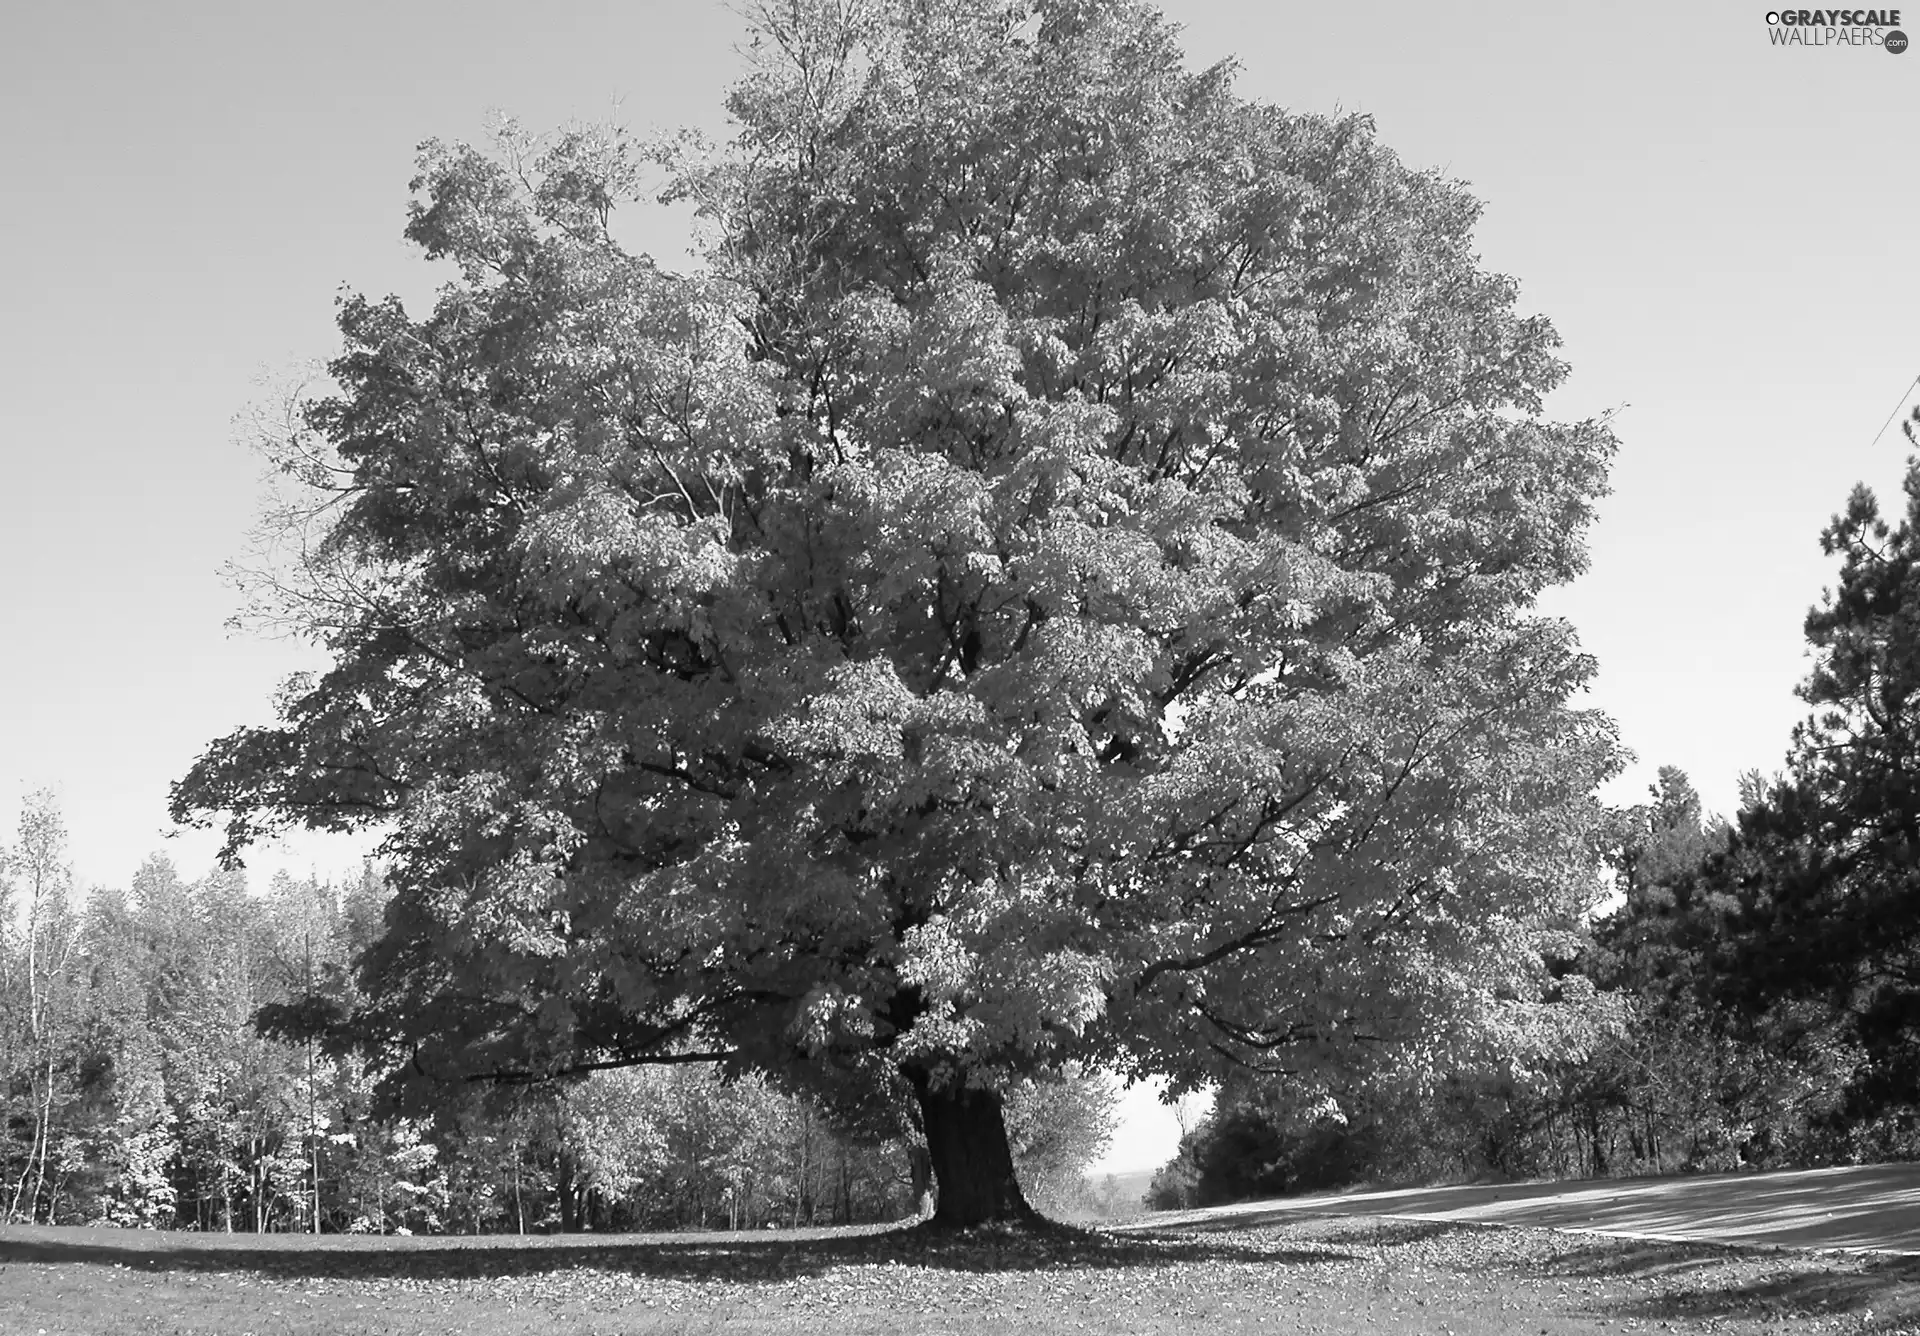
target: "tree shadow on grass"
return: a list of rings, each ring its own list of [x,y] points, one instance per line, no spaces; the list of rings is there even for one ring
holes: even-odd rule
[[[1303,1221],[1297,1215],[1284,1220],[1241,1220],[1234,1223],[1241,1232],[1275,1225],[1321,1224],[1315,1236],[1334,1244],[1355,1243],[1374,1247],[1411,1245],[1463,1232],[1477,1232],[1484,1228],[1468,1222],[1438,1221],[1415,1221],[1386,1218],[1343,1221]]]
[[[182,1232],[0,1226],[0,1264],[74,1264],[116,1266],[147,1272],[248,1272],[276,1279],[459,1279],[541,1274],[581,1268],[658,1279],[766,1284],[818,1275],[834,1267],[894,1264],[963,1272],[1096,1271],[1177,1266],[1206,1261],[1256,1262],[1275,1266],[1320,1264],[1345,1258],[1336,1250],[1304,1250],[1153,1234],[1111,1235],[1062,1227],[1039,1234],[977,1232],[961,1235],[915,1227],[864,1230],[672,1235],[427,1237],[377,1238],[331,1235],[207,1235]]]
[[[1181,1237],[1204,1238],[1208,1236],[1232,1234],[1256,1239],[1261,1231],[1276,1227],[1316,1226],[1314,1239],[1337,1248],[1348,1245],[1372,1248],[1410,1245],[1463,1232],[1478,1232],[1488,1227],[1471,1222],[1402,1220],[1388,1217],[1358,1217],[1342,1218],[1305,1216],[1296,1211],[1269,1212],[1254,1212],[1233,1216],[1123,1227],[1118,1232],[1132,1237],[1173,1239]]]
[[[1692,1241],[1613,1240],[1573,1247],[1542,1267],[1547,1277],[1644,1281],[1710,1271],[1730,1262],[1805,1256],[1766,1249]]]
[[[1620,1317],[1653,1321],[1752,1318],[1789,1320],[1873,1312],[1881,1322],[1861,1329],[1876,1332],[1886,1324],[1906,1330],[1920,1310],[1920,1258],[1781,1251],[1706,1244],[1646,1242],[1582,1247],[1564,1254],[1542,1269],[1550,1278],[1626,1280],[1636,1286],[1635,1298],[1605,1304],[1602,1310]]]

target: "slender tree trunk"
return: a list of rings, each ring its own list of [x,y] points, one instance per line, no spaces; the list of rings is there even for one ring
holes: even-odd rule
[[[30,1091],[34,1109],[34,1131],[29,1157],[16,1184],[7,1219],[18,1219],[23,1198],[29,1224],[37,1220],[38,1204],[44,1184],[53,1088],[54,1060],[48,1022],[51,989],[41,990],[41,924],[44,912],[45,874],[36,868],[25,937],[28,998],[28,1039],[35,1073],[34,1086]],[[34,1180],[31,1195],[25,1191],[29,1176]],[[39,1081],[44,1053],[44,1087]]]
[[[39,1088],[32,1091],[32,1107],[34,1111],[33,1135],[28,1156],[15,1187],[8,1215],[9,1221],[20,1219],[21,1206],[24,1201],[26,1222],[33,1223],[37,1220],[38,1201],[44,1176],[45,1148],[51,1099],[51,1075],[49,1071],[45,1100]],[[39,1177],[35,1178],[31,1195],[27,1191],[27,1183],[38,1171]],[[35,1085],[39,1084],[36,1070]]]
[[[47,1056],[44,1072],[45,1082],[38,1116],[39,1134],[38,1162],[33,1193],[29,1203],[29,1220],[36,1217],[39,1201],[45,1189],[50,1150],[52,1106],[54,1098],[55,1062],[51,1037],[47,1039]],[[50,1208],[47,1223],[52,1223]]]
[[[990,1224],[1036,1225],[1042,1219],[1027,1202],[1016,1179],[1003,1116],[1003,1101],[998,1092],[968,1087],[956,1081],[935,1086],[923,1072],[906,1072],[918,1100],[936,1192],[936,1204],[930,1223],[937,1228],[961,1229]]]
[[[317,1100],[315,1088],[315,1070],[313,1038],[309,1036],[305,1044],[308,1123],[306,1128],[310,1165],[310,1178],[311,1232],[316,1235],[321,1232],[320,1217],[320,1173],[319,1154],[320,1140],[317,1129]],[[307,984],[310,993],[312,988],[310,950],[309,944],[308,978]]]
[[[560,1214],[560,1229],[562,1233],[575,1233],[580,1229],[574,1182],[574,1168],[571,1156],[563,1151],[558,1157],[556,1176],[557,1195]]]
[[[931,1160],[925,1147],[909,1144],[906,1149],[909,1172],[909,1184],[915,1215],[925,1216],[929,1213],[933,1192],[933,1174]]]
[[[20,1204],[24,1196],[25,1186],[32,1169],[34,1148],[38,1145],[38,1128],[36,1127],[32,1144],[28,1158],[23,1162],[21,1172],[14,1186],[6,1217],[6,1223],[12,1223],[18,1220]]]
[[[813,1123],[810,1103],[803,1103],[801,1107],[801,1136],[797,1177],[798,1185],[793,1201],[793,1206],[789,1227],[798,1228],[809,1201],[809,1177],[812,1166]]]
[[[518,1146],[515,1150],[513,1191],[516,1226],[516,1232],[521,1235],[525,1235],[525,1216],[521,1188],[521,1167]]]

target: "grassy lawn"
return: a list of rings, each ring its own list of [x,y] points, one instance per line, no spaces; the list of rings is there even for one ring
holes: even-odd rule
[[[1920,1333],[1920,1262],[1638,1243],[1559,1233],[1345,1218],[1309,1220],[1249,1229],[1097,1236],[1041,1242],[960,1242],[890,1231],[819,1231],[781,1234],[517,1239],[366,1239],[191,1235],[14,1227],[0,1230],[0,1332],[63,1336],[289,1336],[310,1333],[473,1333],[480,1336],[623,1336],[627,1333],[990,1333],[994,1336],[1088,1332],[1231,1335],[1244,1332],[1480,1336],[1627,1331]]]

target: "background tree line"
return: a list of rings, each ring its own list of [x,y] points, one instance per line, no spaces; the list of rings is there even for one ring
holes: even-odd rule
[[[0,1220],[239,1231],[492,1232],[591,1229],[729,1228],[881,1221],[916,1213],[930,1174],[906,1104],[880,1099],[837,1109],[752,1075],[724,1081],[711,1063],[601,1071],[575,1083],[495,1087],[455,1081],[433,1118],[403,1118],[380,1108],[365,1060],[263,1035],[254,1022],[262,1007],[352,1001],[351,961],[379,932],[389,891],[371,867],[345,886],[277,874],[264,894],[253,894],[237,870],[186,882],[165,857],[150,857],[126,887],[75,891],[60,811],[47,793],[27,798],[13,844],[0,850]],[[1008,1105],[1015,1152],[1028,1193],[1065,1213],[1097,1206],[1081,1175],[1108,1138],[1113,1095],[1103,1080],[1080,1077],[1017,1089]]]
[[[1706,815],[1685,775],[1663,769],[1648,803],[1619,813],[1622,841],[1614,852],[1622,900],[1594,923],[1585,948],[1557,965],[1619,1000],[1622,1025],[1590,1055],[1518,1069],[1462,1070],[1431,1091],[1347,1090],[1332,1102],[1272,1080],[1233,1084],[1156,1179],[1148,1198],[1160,1206],[1190,1205],[1375,1182],[1428,1182],[1492,1178],[1583,1178],[1775,1168],[1911,1157],[1916,1148],[1909,1109],[1867,1109],[1848,1097],[1849,1083],[1869,1055],[1826,1010],[1798,1001],[1751,1012],[1732,1004],[1728,970],[1744,914],[1738,898],[1703,877],[1703,869],[1728,858],[1736,828]]]
[[[1858,487],[1821,536],[1823,551],[1842,562],[1837,583],[1805,619],[1813,669],[1798,690],[1810,713],[1794,732],[1781,773],[1743,775],[1735,819],[1710,817],[1685,774],[1665,767],[1644,804],[1615,812],[1608,846],[1617,899],[1556,971],[1619,999],[1622,1024],[1593,1054],[1525,1069],[1463,1070],[1422,1098],[1379,1088],[1343,1091],[1339,1098],[1279,1080],[1230,1085],[1208,1121],[1191,1132],[1148,1194],[1157,1205],[1192,1204],[1378,1180],[1655,1174],[1902,1160],[1920,1156],[1920,702],[1920,466],[1909,465],[1904,519],[1889,523],[1871,492]]]

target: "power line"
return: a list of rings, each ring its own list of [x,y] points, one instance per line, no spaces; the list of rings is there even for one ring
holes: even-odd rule
[[[1869,446],[1875,445],[1904,406],[1915,385],[1920,385],[1920,375],[1917,375],[1909,385],[1903,388],[1902,394],[1880,428],[1869,442]]]

